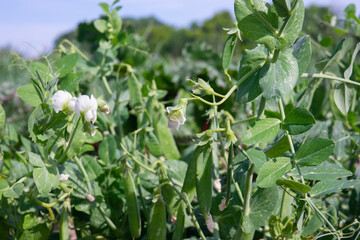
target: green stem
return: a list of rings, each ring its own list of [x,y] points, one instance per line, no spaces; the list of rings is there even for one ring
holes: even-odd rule
[[[245,198],[244,204],[243,215],[240,220],[239,223],[237,232],[235,236],[235,239],[237,240],[252,239],[254,232],[247,233],[243,232],[242,227],[244,216],[248,216],[250,213],[250,203],[252,186],[253,172],[254,168],[254,164],[251,164],[251,165],[247,173],[246,179]]]
[[[229,203],[230,199],[230,192],[232,173],[232,169],[233,151],[233,144],[230,144],[229,151],[227,167],[227,189],[225,205],[226,207]]]
[[[141,167],[150,172],[155,174],[155,171],[152,169],[148,167],[142,163],[137,160],[136,159],[133,155],[128,152],[126,148],[122,145],[122,144],[121,142],[120,145],[122,148],[131,159],[137,164]]]
[[[105,76],[104,77],[103,75],[102,80],[106,89],[111,96],[113,93],[111,89]]]
[[[87,61],[89,61],[89,58],[81,51],[71,42],[67,39],[64,39],[60,45],[62,45],[63,42],[68,43],[77,53]]]
[[[106,214],[102,207],[101,206],[97,206],[97,208],[100,213],[107,223],[108,226],[114,231],[119,234],[119,231],[116,226],[112,221]]]
[[[62,162],[64,159],[65,161],[65,159],[70,148],[75,135],[80,122],[81,118],[79,117],[76,122],[75,126],[72,131],[69,142],[64,152],[60,158],[54,163],[49,166],[47,165],[48,168],[51,168]]]
[[[93,194],[92,192],[92,188],[87,172],[83,166],[81,160],[76,156],[75,155],[74,160],[75,162],[79,168],[87,185],[88,194],[92,195]]]
[[[222,100],[216,103],[213,103],[203,99],[203,98],[197,96],[193,94],[190,95],[197,99],[203,102],[208,105],[215,106],[216,106],[220,105],[226,101],[237,88],[237,85],[234,85],[224,97]]]
[[[333,80],[339,81],[341,82],[355,85],[360,86],[360,82],[358,82],[351,80],[334,76],[320,73],[319,74],[311,73],[304,73],[300,76],[303,78],[321,78]]]

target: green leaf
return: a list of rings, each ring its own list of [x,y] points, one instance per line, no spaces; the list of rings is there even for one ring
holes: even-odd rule
[[[59,184],[59,176],[58,169],[55,167],[47,169],[45,165],[41,166],[43,167],[38,167],[34,168],[33,172],[33,176],[35,184],[38,190],[41,194],[48,194],[51,190],[53,188],[57,187]]]
[[[113,34],[117,35],[120,31],[122,27],[122,21],[118,14],[116,10],[112,10],[114,11],[110,12],[109,18],[109,22],[110,22],[113,29]]]
[[[237,33],[236,33],[229,35],[229,36],[226,41],[225,44],[222,55],[222,67],[224,72],[227,73],[227,71],[231,63],[232,58],[233,54],[236,44],[237,37]]]
[[[317,68],[318,68],[323,72],[337,60],[340,55],[340,53],[344,44],[345,40],[345,38],[341,40],[337,45],[330,56],[322,60],[316,64]]]
[[[147,147],[151,153],[152,154],[156,157],[159,157],[163,155],[162,149],[161,148],[160,143],[155,134],[151,131],[146,133],[146,142],[145,142]]]
[[[251,124],[249,129],[243,134],[242,138],[242,142],[247,145],[259,143],[266,143],[274,139],[278,133],[280,129],[280,125],[281,121],[278,119],[272,118],[265,118],[267,119],[258,120],[254,122]]]
[[[292,54],[292,50],[288,49],[280,52],[277,60],[275,63],[271,63],[263,67],[260,71],[260,76],[259,83],[263,93],[263,95],[266,99],[270,99],[279,98],[284,95],[289,94],[293,89],[296,83],[298,76],[298,66],[295,58]]]
[[[299,165],[318,165],[326,160],[331,154],[333,152],[335,143],[331,140],[329,139],[317,138],[308,141],[304,144],[300,146],[300,147],[297,151],[295,157],[295,159]]]
[[[60,78],[63,77],[72,71],[78,60],[79,56],[77,53],[72,53],[74,54],[67,55],[63,57],[59,60],[55,66],[55,72],[60,74],[59,76]]]
[[[48,83],[52,77],[51,74],[51,72],[48,66],[39,61],[35,61],[30,64],[30,68],[33,75],[34,76],[40,76],[39,81],[43,81],[42,85],[43,84]]]
[[[249,233],[254,231],[265,225],[267,223],[267,219],[271,216],[278,202],[279,194],[277,186],[272,188],[259,188],[251,198],[250,207],[250,211],[249,215],[243,215],[243,221],[242,228],[244,232]]]
[[[249,161],[254,164],[254,169],[256,173],[258,173],[262,166],[266,161],[266,156],[262,150],[259,150],[257,149],[252,148],[248,150],[247,153],[249,157]]]
[[[302,175],[304,179],[313,180],[330,180],[338,178],[343,178],[348,177],[353,175],[354,174],[350,171],[342,167],[335,164],[325,164],[327,165],[311,166],[304,166],[300,168]],[[289,175],[298,177],[298,173],[296,169],[295,169],[289,173]]]
[[[291,11],[285,11],[288,13],[285,15],[283,15],[284,21],[282,25],[282,35],[281,35],[287,42],[287,46],[291,46],[297,38],[302,28],[304,18],[304,14],[305,10],[303,1],[302,0],[298,0],[296,1],[292,1]],[[279,14],[280,16],[283,14]],[[276,3],[275,1],[274,4]],[[289,7],[288,5],[287,8]]]
[[[75,73],[69,73],[65,78],[61,80],[61,83],[59,89],[61,90],[65,90],[69,92],[72,92],[76,90],[82,77],[83,77],[83,73],[81,72],[77,72]]]
[[[101,159],[102,160],[106,163],[108,164],[112,164],[114,162],[116,153],[116,143],[115,139],[113,135],[106,135],[100,145],[98,151],[98,153]]]
[[[288,139],[286,135],[284,135],[273,145],[267,150],[265,152],[266,156],[270,158],[275,158],[281,156],[281,155],[291,149],[290,148],[290,147]]]
[[[9,187],[8,182],[5,180],[0,178],[0,200],[3,194]]]
[[[29,157],[29,162],[35,167],[42,167],[44,166],[43,159],[42,161],[41,156],[32,152],[30,152],[28,153]]]
[[[319,215],[313,215],[312,217],[303,230],[302,229],[301,236],[305,237],[310,236],[318,230],[323,224],[323,223],[322,219],[317,216]]]
[[[34,107],[35,107],[42,103],[42,102],[36,91],[36,90],[33,84],[29,83],[21,86],[17,88],[16,92],[19,97],[25,102],[29,104]]]
[[[0,130],[4,127],[5,123],[5,120],[6,114],[1,104],[0,105]]]
[[[297,40],[295,44],[292,47],[293,52],[292,53],[295,58],[296,58],[298,65],[299,72],[299,76],[305,72],[310,62],[311,58],[312,51],[311,44],[311,40],[309,36],[307,35]]]
[[[252,2],[248,0],[235,0],[235,13],[238,24],[238,27],[243,34],[250,40],[260,44],[265,44],[270,50],[274,49],[277,43],[276,37],[274,34],[273,30],[276,30],[270,25],[269,7],[266,3],[261,0],[253,0]]]
[[[94,25],[97,30],[101,33],[104,33],[107,29],[107,21],[103,19],[98,19],[94,21]]]
[[[102,9],[105,14],[109,16],[110,12],[109,10],[110,6],[106,3],[99,3],[99,5]]]
[[[23,215],[21,219],[20,223],[23,229],[26,230],[30,229],[34,227],[38,224],[40,224],[37,221],[37,215],[34,213],[28,213],[30,214]]]
[[[214,150],[208,151],[212,148],[208,148],[207,153],[206,151],[205,157],[201,158],[198,158],[196,169],[196,188],[197,198],[199,203],[200,209],[202,213],[205,218],[207,217],[211,208],[212,200],[212,190],[213,186],[212,175],[212,153],[210,152]]]
[[[355,96],[355,91],[353,86],[349,84],[341,83],[335,87],[334,94],[334,100],[336,105],[341,112],[342,114],[347,115],[348,112],[351,106],[352,101]]]
[[[283,186],[287,188],[289,188],[293,190],[301,193],[304,194],[310,191],[312,189],[307,185],[291,180],[283,179],[279,180],[277,180],[276,183],[278,185]]]
[[[305,132],[309,130],[316,122],[312,114],[306,109],[301,107],[296,107],[298,108],[293,109],[286,117],[282,126],[284,129],[288,131],[290,135],[297,135]]]
[[[268,57],[268,51],[264,45],[260,45],[252,50],[246,50],[241,60],[239,71],[239,79],[246,78],[238,83],[238,88],[236,96],[236,101],[239,103],[244,103],[252,101],[262,93],[261,89],[259,85],[259,71],[249,75],[250,71],[252,71],[257,68],[263,65],[266,61]]]
[[[325,180],[319,182],[315,184],[310,193],[313,197],[317,197],[337,192],[339,192],[343,189],[344,189],[360,184],[360,180]]]
[[[257,185],[262,188],[268,188],[273,186],[276,185],[276,180],[281,179],[284,174],[291,169],[291,166],[290,159],[285,157],[280,157],[273,160],[267,161],[261,168],[258,174],[258,178],[256,180]]]
[[[22,183],[15,183],[14,185],[7,189],[3,192],[3,196],[9,198],[19,198],[22,193],[24,188],[24,184]],[[0,180],[0,181],[4,181],[5,180]],[[0,187],[2,187],[5,185],[3,184],[4,185]]]

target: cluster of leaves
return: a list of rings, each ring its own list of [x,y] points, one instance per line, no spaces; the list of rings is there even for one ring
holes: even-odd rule
[[[71,41],[64,39],[59,43],[57,51],[39,61],[21,62],[29,71],[31,81],[17,88],[18,97],[34,108],[28,120],[27,133],[19,134],[9,122],[0,104],[0,165],[0,237],[18,239],[80,238],[89,239],[171,239],[195,238],[232,239],[310,239],[322,236],[328,239],[357,236],[359,226],[360,184],[358,166],[360,105],[357,100],[360,73],[356,58],[360,45],[347,40],[341,40],[325,59],[316,59],[312,54],[312,48],[324,49],[309,36],[301,33],[305,12],[302,0],[274,0],[272,5],[261,0],[235,0],[236,23],[229,31],[221,57],[205,43],[197,43],[184,47],[181,59],[159,58],[143,50],[143,40],[123,27],[116,0],[112,5],[101,3],[105,16],[93,22],[93,32],[81,33],[94,36],[90,49],[92,54],[84,53]],[[106,102],[112,114],[107,115],[99,111],[97,121],[94,126],[72,114],[63,112],[55,113],[51,106],[51,98],[56,90],[65,90],[73,95],[92,94],[101,102]],[[180,104],[172,109],[186,115],[186,122],[179,136],[190,135],[189,139],[173,138],[173,132],[168,127],[165,106],[173,97]],[[355,14],[354,5],[350,5],[345,11],[346,21],[343,32],[353,33],[356,38],[359,22]],[[198,77],[206,80],[189,81],[185,79]],[[234,46],[241,41],[242,53]],[[242,55],[241,60],[232,57],[237,54]],[[200,132],[194,141],[194,131]],[[203,28],[213,29],[205,23]],[[307,73],[310,69],[319,73]]]

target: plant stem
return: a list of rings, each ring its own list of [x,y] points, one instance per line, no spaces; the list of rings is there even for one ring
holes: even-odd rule
[[[76,156],[75,155],[74,160],[75,162],[79,168],[87,185],[88,194],[92,195],[93,194],[92,191],[92,187],[87,173],[85,169],[82,164],[81,160]]]
[[[321,78],[333,80],[339,81],[341,82],[355,85],[360,86],[360,82],[358,82],[351,80],[334,76],[320,73],[319,74],[311,73],[304,73],[300,76],[303,78]]]
[[[232,173],[232,169],[233,151],[233,144],[230,144],[229,151],[227,167],[227,189],[225,205],[226,207],[229,203],[230,199],[230,194],[231,188],[230,190],[231,185]]]
[[[141,167],[150,172],[155,174],[155,171],[152,169],[148,167],[142,163],[137,160],[136,159],[133,155],[128,152],[126,148],[121,144],[123,143],[120,143],[120,145],[122,148],[133,161]]]
[[[102,207],[101,206],[97,206],[97,208],[100,213],[103,217],[107,223],[107,224],[111,229],[117,233],[119,233],[119,232],[116,226],[112,221],[106,214]]]
[[[106,89],[111,96],[113,93],[111,89],[105,76],[104,77],[103,75],[102,80]]]
[[[62,162],[64,159],[65,161],[65,159],[70,148],[75,135],[81,119],[81,117],[78,117],[78,119],[76,121],[75,127],[73,128],[70,138],[69,142],[64,152],[60,158],[54,163],[49,166],[47,165],[48,168],[51,168]]]

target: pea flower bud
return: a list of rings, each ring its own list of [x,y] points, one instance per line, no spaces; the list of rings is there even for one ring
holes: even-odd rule
[[[194,84],[192,92],[195,94],[200,95],[211,95],[215,92],[214,91],[209,84],[210,83],[205,82],[203,79],[199,78],[197,83]]]
[[[95,98],[92,94],[90,99],[89,96],[85,95],[84,95],[83,95],[78,98],[77,99],[75,105],[75,112],[77,116],[80,116],[84,118],[86,120],[84,121],[90,122],[93,124],[94,124],[97,118],[97,110],[98,106],[96,98]]]
[[[215,190],[219,193],[221,193],[221,180],[220,179],[216,179],[215,181],[214,179],[214,186]]]
[[[53,95],[52,100],[52,106],[55,112],[57,113],[60,111],[64,111],[68,110],[68,106],[72,98],[71,94],[69,92],[61,90],[59,90]]]
[[[68,180],[69,176],[69,174],[60,174],[60,181],[64,181]]]
[[[213,221],[211,213],[210,215],[209,213],[206,219],[206,225],[209,231],[212,233],[214,232],[214,227],[215,225]]]
[[[85,196],[89,202],[94,202],[95,201],[95,197],[94,196],[89,194],[85,194]]]
[[[110,113],[110,108],[103,99],[99,98],[101,99],[98,99],[98,107],[100,111],[105,113],[107,115],[111,114]]]
[[[180,125],[182,125],[185,123],[186,119],[184,113],[185,112],[186,114],[186,110],[187,100],[185,99],[181,99],[179,104],[177,106],[173,107],[167,107],[166,109],[169,114],[168,117],[168,127],[171,128],[178,130],[179,130]]]

